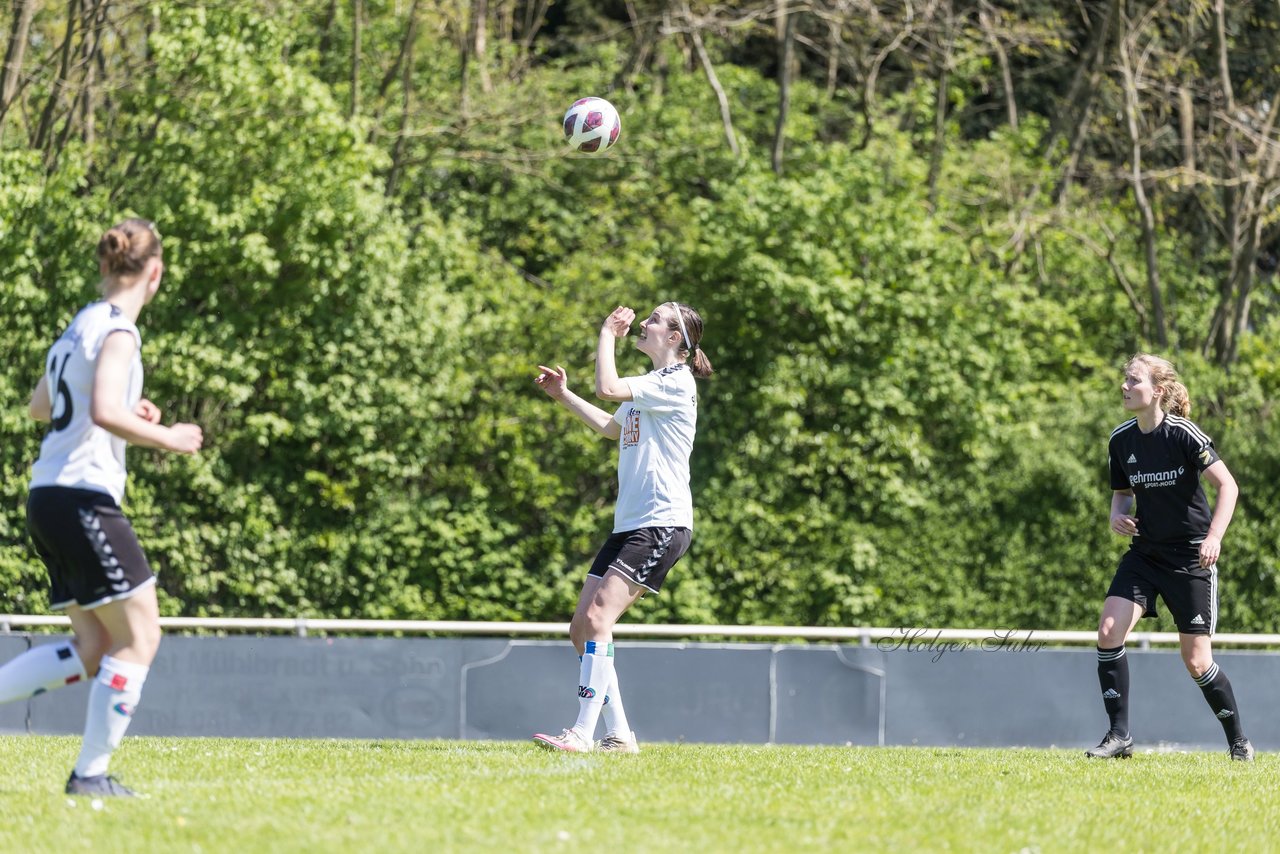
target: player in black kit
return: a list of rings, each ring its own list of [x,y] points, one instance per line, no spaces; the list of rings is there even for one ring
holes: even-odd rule
[[[1141,616],[1156,616],[1156,595],[1163,599],[1178,627],[1183,662],[1225,730],[1232,760],[1251,761],[1255,751],[1244,734],[1230,681],[1213,660],[1211,642],[1217,619],[1217,565],[1222,539],[1231,520],[1239,488],[1208,436],[1187,417],[1191,409],[1187,392],[1168,360],[1140,353],[1129,360],[1121,388],[1124,408],[1136,416],[1113,430],[1109,444],[1110,479],[1113,492],[1109,527],[1118,535],[1132,537],[1131,546],[1121,560],[1107,594],[1098,629],[1098,676],[1111,727],[1099,745],[1086,753],[1092,758],[1129,757],[1134,749],[1128,726],[1129,672],[1123,644]],[[1212,512],[1200,483],[1201,476],[1215,488],[1219,500]]]

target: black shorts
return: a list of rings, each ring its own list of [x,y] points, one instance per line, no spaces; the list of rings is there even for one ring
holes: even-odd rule
[[[1144,617],[1157,617],[1156,594],[1162,598],[1173,617],[1180,633],[1212,635],[1216,629],[1218,610],[1217,567],[1204,568],[1199,565],[1199,547],[1194,545],[1180,546],[1150,546],[1133,544],[1122,558],[1107,594],[1132,601],[1144,609]]]
[[[655,593],[659,591],[669,571],[687,551],[691,542],[691,529],[680,527],[649,527],[611,534],[598,553],[588,573],[592,576],[603,577],[609,569],[616,570],[634,583]]]
[[[114,499],[108,494],[91,490],[54,486],[32,488],[27,505],[28,527],[37,552],[47,567],[51,585],[50,604],[51,609],[64,609],[74,603],[87,610],[117,600],[126,599],[155,582],[155,578],[133,530]]]

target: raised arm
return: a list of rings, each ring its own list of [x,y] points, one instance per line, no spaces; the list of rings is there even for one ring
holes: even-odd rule
[[[619,376],[616,368],[615,353],[616,340],[626,337],[635,318],[635,311],[619,305],[606,319],[600,330],[597,349],[595,395],[602,399],[621,402],[633,399],[630,387]]]
[[[535,383],[552,398],[561,404],[594,431],[607,438],[615,440],[620,436],[621,427],[609,413],[582,398],[567,387],[567,372],[561,367],[552,368],[539,365],[539,376],[535,378]]]

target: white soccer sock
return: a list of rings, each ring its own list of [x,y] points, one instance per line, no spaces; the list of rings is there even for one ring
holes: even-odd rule
[[[74,645],[68,641],[60,642],[33,647],[0,667],[0,703],[29,699],[34,696],[78,681],[88,676]]]
[[[603,706],[606,693],[613,680],[613,644],[609,642],[587,641],[581,661],[578,692],[580,701],[579,716],[573,727],[590,740],[594,738],[594,733]]]
[[[107,656],[102,659],[98,675],[91,688],[87,711],[83,746],[75,767],[76,775],[83,778],[106,773],[112,753],[124,736],[140,698],[149,667],[139,664],[122,661]]]
[[[614,735],[623,737],[629,740],[632,736],[623,705],[617,673],[615,660],[612,680],[604,701],[602,713],[607,735]]]

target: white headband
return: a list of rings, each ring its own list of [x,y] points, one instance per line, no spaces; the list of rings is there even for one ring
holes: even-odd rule
[[[692,351],[692,343],[689,338],[680,308],[679,303],[675,302],[669,302],[665,304],[672,306],[675,310],[677,320],[684,344],[686,349]]]

